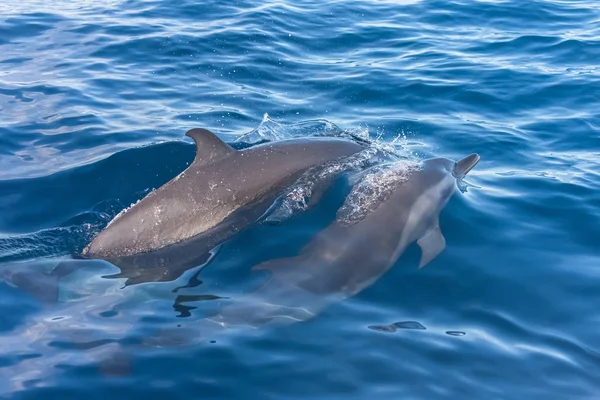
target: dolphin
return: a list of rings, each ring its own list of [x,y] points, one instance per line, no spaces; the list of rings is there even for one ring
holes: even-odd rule
[[[425,266],[445,249],[445,240],[439,225],[439,215],[454,193],[462,179],[479,162],[479,155],[473,154],[457,162],[444,158],[429,159],[419,164],[393,163],[373,167],[361,173],[361,177],[350,192],[341,208],[337,212],[335,220],[323,230],[294,257],[273,259],[254,266],[252,270],[269,270],[270,277],[263,286],[250,295],[234,303],[210,319],[221,326],[260,325],[277,321],[281,322],[305,320],[313,316],[328,304],[354,295],[372,284],[394,265],[409,245],[416,241],[422,252],[419,268]]]
[[[100,258],[131,271],[143,265],[156,270],[154,280],[172,280],[174,274],[168,268],[175,263],[178,270],[184,270],[205,262],[208,257],[206,253],[256,221],[266,212],[283,190],[311,168],[358,153],[366,147],[353,141],[339,138],[299,138],[261,144],[237,151],[208,130],[197,128],[186,131],[186,136],[191,137],[196,145],[196,157],[188,168],[171,180],[116,216],[85,248],[81,254],[82,258]]]
[[[16,329],[2,336],[3,349],[9,358],[31,353],[44,354],[41,358],[23,358],[12,368],[10,381],[20,383],[39,376],[46,377],[53,374],[53,366],[64,362],[64,349],[51,345],[68,333],[79,342],[98,344],[92,348],[82,347],[82,351],[93,361],[109,361],[107,368],[117,372],[127,369],[129,354],[134,349],[191,345],[215,338],[224,339],[224,334],[276,324],[294,323],[312,318],[328,305],[356,294],[372,284],[394,265],[409,245],[416,241],[422,251],[420,268],[431,262],[445,247],[445,240],[439,228],[439,216],[463,178],[481,159],[476,153],[456,162],[443,158],[428,159],[418,165],[401,162],[378,165],[362,172],[333,221],[294,257],[274,259],[255,265],[252,270],[269,270],[270,276],[256,291],[239,297],[234,293],[194,296],[183,294],[177,296],[174,307],[191,300],[212,300],[226,303],[221,310],[200,320],[186,319],[179,327],[156,332],[131,348],[122,343],[132,328],[132,315],[113,312],[133,293],[118,289],[107,280],[93,280],[105,294],[101,296],[86,296],[62,304],[60,311],[49,309],[33,317],[27,326]],[[113,322],[111,332],[90,328],[89,315],[99,315],[111,311],[120,324]],[[19,276],[15,283],[26,282],[28,287],[37,289],[46,285],[46,276],[37,283]],[[195,274],[187,287],[194,287],[200,283]],[[53,298],[57,295],[51,290],[43,299]],[[81,360],[79,353],[73,360]],[[57,319],[55,315],[68,316]]]

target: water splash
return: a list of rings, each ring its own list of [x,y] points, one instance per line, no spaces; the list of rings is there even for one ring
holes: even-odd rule
[[[402,160],[414,160],[416,155],[407,149],[407,138],[404,132],[399,133],[391,142],[382,141],[382,131],[373,138],[370,133],[368,127],[360,126],[350,130],[343,130],[333,123],[323,119],[319,120],[311,120],[293,124],[283,124],[272,119],[265,113],[262,121],[257,128],[237,138],[236,142],[256,144],[267,141],[274,141],[290,139],[300,137],[335,137],[348,139],[363,144],[366,148],[359,153],[318,166],[312,168],[306,172],[292,185],[285,192],[263,220],[269,223],[280,223],[307,209],[320,198],[320,192],[334,177],[344,173],[355,174],[350,178],[355,182],[360,172],[377,165]],[[389,193],[388,186],[381,189],[376,188],[385,181],[368,180],[359,185],[363,196],[368,196],[368,187],[375,192]],[[355,198],[353,214],[361,213],[366,215],[369,210],[363,212],[359,210],[360,202]],[[379,200],[373,200],[378,204]],[[346,211],[351,207],[347,206]]]
[[[405,131],[401,131],[395,135],[391,141],[383,141],[383,131],[382,131],[373,136],[367,126],[359,125],[355,128],[349,129],[343,129],[339,127],[334,123],[324,119],[309,120],[288,124],[276,121],[265,113],[261,122],[257,128],[236,138],[235,143],[255,144],[304,137],[336,137],[348,139],[376,148],[381,151],[403,158],[413,158],[417,157],[416,153],[411,151],[407,136]]]
[[[278,200],[275,208],[265,220],[271,223],[279,223],[307,209],[319,199],[327,185],[333,179],[340,174],[345,173],[357,172],[390,159],[391,155],[383,152],[375,147],[368,147],[363,150],[350,156],[335,160],[322,165],[311,168],[306,172],[291,186],[286,191]]]
[[[399,186],[408,180],[412,173],[420,168],[420,164],[411,162],[397,162],[374,166],[360,174],[358,182],[353,188],[342,206],[337,212],[336,219],[344,226],[352,225],[364,219],[366,215],[374,211],[377,207],[388,199]]]
[[[333,123],[323,119],[302,121],[298,123],[290,124],[281,123],[271,119],[267,113],[265,113],[261,122],[258,127],[249,132],[238,137],[235,142],[255,144],[267,141],[276,141],[300,137],[335,137],[342,136],[344,131]]]

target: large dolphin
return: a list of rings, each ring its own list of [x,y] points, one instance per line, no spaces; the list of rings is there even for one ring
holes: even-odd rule
[[[168,266],[177,263],[177,270],[184,270],[207,261],[206,253],[236,233],[250,225],[266,212],[283,189],[312,167],[352,155],[363,149],[362,145],[349,140],[334,138],[300,138],[256,145],[239,151],[234,149],[208,130],[195,128],[186,133],[196,144],[196,157],[192,164],[180,174],[117,216],[91,242],[81,254],[86,258],[102,258],[133,271],[136,266],[148,266],[158,270],[157,274],[173,275]],[[173,276],[156,278],[160,280],[170,280]]]
[[[251,325],[255,326],[276,321],[294,321],[308,319],[332,302],[357,294],[374,282],[393,266],[409,245],[416,240],[422,251],[419,269],[430,262],[445,248],[445,240],[439,225],[439,215],[457,188],[459,182],[478,162],[480,158],[476,153],[457,162],[444,158],[427,159],[419,165],[412,165],[401,162],[373,167],[363,173],[361,180],[355,185],[337,214],[335,220],[302,249],[298,256],[271,260],[255,266],[253,270],[269,270],[272,276],[263,286],[251,295],[236,302],[210,319],[222,326]]]

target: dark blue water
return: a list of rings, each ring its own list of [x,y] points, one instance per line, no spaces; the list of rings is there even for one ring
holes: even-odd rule
[[[119,271],[104,261],[94,261],[61,281],[61,302],[51,306],[9,284],[0,284],[0,393],[14,398],[248,398],[525,399],[594,399],[600,392],[600,34],[600,5],[594,1],[356,1],[352,2],[162,1],[9,1],[0,5],[0,271],[46,271],[80,251],[115,214],[179,173],[193,159],[194,147],[182,134],[191,127],[206,127],[230,142],[247,133],[246,139],[280,139],[296,135],[330,134],[345,129],[395,146],[397,154],[410,158],[441,156],[457,159],[476,151],[483,159],[468,176],[469,191],[456,194],[442,214],[440,224],[448,245],[443,253],[424,269],[418,270],[419,249],[414,245],[384,277],[354,298],[335,304],[307,322],[249,332],[211,342],[195,342],[194,322],[219,307],[222,297],[248,292],[258,283],[248,267],[271,257],[292,256],[332,219],[339,204],[336,185],[318,206],[276,226],[258,225],[227,242],[215,260],[195,278],[193,269],[174,282],[140,284],[123,288],[123,280],[102,278]],[[107,368],[99,361],[121,344],[133,351]],[[191,283],[191,287],[174,294],[174,288]]]

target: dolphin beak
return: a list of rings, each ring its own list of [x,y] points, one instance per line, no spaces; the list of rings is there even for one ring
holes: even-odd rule
[[[453,175],[458,179],[462,178],[479,162],[480,158],[479,154],[474,153],[456,162],[453,171]]]

